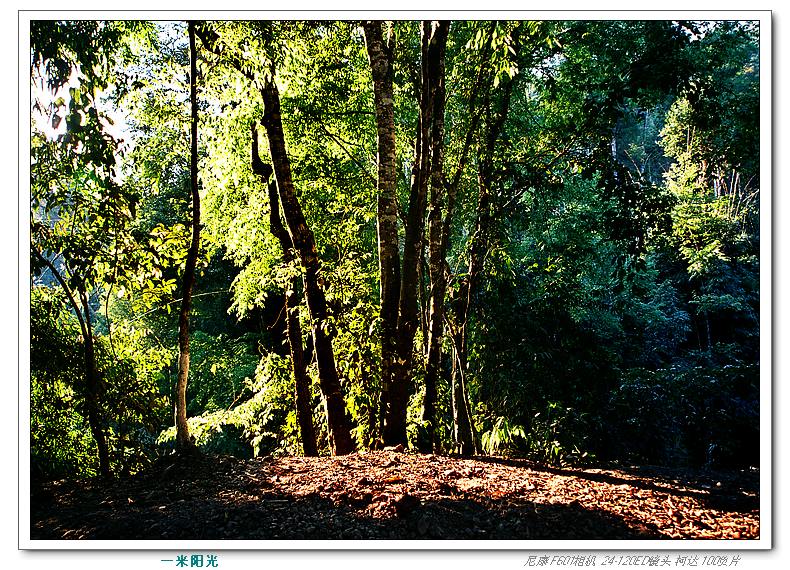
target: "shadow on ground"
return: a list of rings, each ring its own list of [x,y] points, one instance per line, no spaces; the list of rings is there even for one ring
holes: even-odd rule
[[[172,502],[161,505],[161,498],[148,502],[141,496],[127,497],[127,504],[103,501],[101,493],[72,506],[33,522],[32,539],[158,540],[163,539],[217,540],[277,540],[446,539],[470,540],[593,539],[631,539],[660,538],[659,534],[648,529],[636,530],[610,514],[586,509],[579,505],[540,505],[527,501],[516,502],[490,501],[488,505],[471,499],[454,499],[421,501],[396,507],[391,516],[371,517],[366,505],[339,505],[319,495],[295,497],[269,492],[255,499],[201,495],[194,496],[186,494]]]
[[[362,486],[366,473],[353,471],[356,488],[343,487],[343,478],[333,480],[331,487],[314,486],[305,494],[289,492],[273,475],[278,468],[277,460],[264,459],[248,461],[227,457],[206,456],[199,458],[166,459],[138,476],[111,481],[57,482],[34,486],[31,498],[31,539],[136,540],[405,540],[422,539],[445,540],[623,540],[668,538],[666,528],[657,526],[651,518],[629,515],[628,519],[602,507],[566,497],[533,496],[529,498],[517,492],[497,497],[495,493],[465,491],[436,479],[411,481],[409,491],[383,492],[381,486]],[[642,475],[590,472],[574,469],[557,469],[523,461],[475,458],[476,462],[501,463],[524,468],[524,481],[529,477],[527,469],[538,470],[595,481],[638,488],[713,501],[702,484],[668,487],[662,479]],[[343,475],[337,459],[315,460],[312,473]],[[355,460],[369,466],[373,460],[359,457]],[[437,469],[445,469],[448,458]]]
[[[530,469],[565,476],[571,476],[586,480],[615,485],[628,485],[635,488],[658,492],[679,497],[689,497],[699,500],[706,508],[746,513],[759,508],[759,472],[743,472],[736,478],[732,473],[698,470],[673,470],[657,467],[631,467],[619,470],[633,476],[627,478],[608,473],[592,472],[579,469],[554,467],[540,464],[524,459],[511,459],[492,457],[475,457],[477,461]]]

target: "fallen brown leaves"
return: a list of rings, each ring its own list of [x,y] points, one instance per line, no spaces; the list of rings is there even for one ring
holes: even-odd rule
[[[33,539],[319,539],[651,539],[751,539],[759,537],[758,478],[755,473],[695,473],[643,468],[626,470],[558,469],[523,461],[488,458],[463,459],[432,455],[416,455],[387,450],[330,458],[261,458],[250,460],[209,456],[163,464],[140,476],[105,484],[51,483],[36,489],[31,498],[31,535]]]

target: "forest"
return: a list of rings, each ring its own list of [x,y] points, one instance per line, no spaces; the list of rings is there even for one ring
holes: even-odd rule
[[[31,533],[38,538],[759,538],[760,396],[760,29],[757,21],[87,21],[30,21],[30,433]]]

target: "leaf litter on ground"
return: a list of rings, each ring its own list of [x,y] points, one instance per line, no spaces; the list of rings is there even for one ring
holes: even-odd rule
[[[759,474],[755,472],[712,472],[641,467],[610,469],[555,468],[524,460],[485,457],[461,458],[386,450],[357,453],[340,457],[297,457],[241,459],[235,457],[206,455],[187,458],[165,457],[144,473],[112,481],[52,482],[33,486],[31,497],[31,539],[89,539],[139,540],[163,539],[228,540],[357,540],[396,539],[468,540],[601,539],[755,539],[759,537]]]

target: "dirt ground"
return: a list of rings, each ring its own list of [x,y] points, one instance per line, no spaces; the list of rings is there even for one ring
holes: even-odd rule
[[[139,540],[143,539],[246,540],[338,539],[347,540],[394,539],[470,540],[593,539],[755,539],[759,537],[759,474],[755,472],[692,472],[643,467],[616,470],[553,468],[526,461],[480,457],[467,459],[384,450],[338,457],[306,458],[301,457],[241,459],[224,456],[163,459],[142,475],[111,481],[53,482],[34,486],[31,496],[31,539]]]

